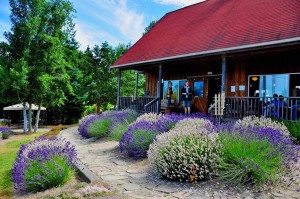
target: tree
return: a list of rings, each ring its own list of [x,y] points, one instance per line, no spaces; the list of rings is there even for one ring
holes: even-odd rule
[[[82,88],[81,90],[81,94],[88,105],[96,104],[96,112],[99,113],[101,108],[106,109],[109,103],[114,103],[116,98],[117,84],[116,75],[117,77],[116,71],[111,69],[110,67],[128,48],[124,45],[120,45],[114,49],[107,43],[109,42],[105,42],[100,45],[102,46],[95,45],[93,49],[88,48],[81,56],[80,70],[82,71],[81,78],[81,84]]]
[[[150,22],[148,26],[144,29],[144,31],[143,35],[144,35],[150,31],[155,25],[157,22],[158,21],[154,20]]]
[[[67,71],[72,65],[67,58],[68,53],[71,49],[69,44],[74,41],[74,26],[72,19],[74,10],[70,1],[66,0],[10,0],[10,4],[12,12],[10,16],[12,23],[11,32],[6,32],[5,35],[10,45],[10,53],[12,64],[10,68],[10,77],[14,83],[12,86],[12,90],[18,97],[20,101],[29,103],[29,131],[31,131],[31,103],[37,103],[39,107],[43,104],[49,106],[62,105],[66,99],[66,94],[72,93],[72,87],[70,83],[70,77]],[[39,114],[37,114],[36,121],[36,128],[39,120]],[[27,120],[24,113],[24,121]]]

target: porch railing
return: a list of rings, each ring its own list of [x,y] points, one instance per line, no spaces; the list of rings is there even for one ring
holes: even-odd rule
[[[132,109],[138,112],[139,113],[147,112],[151,112],[152,110],[152,105],[150,110],[150,106],[146,112],[144,108],[146,106],[144,105],[150,104],[148,103],[152,101],[157,98],[155,97],[150,96],[136,97],[126,97],[121,96],[118,100],[119,100],[119,109]],[[155,110],[152,112],[156,112],[156,108]]]
[[[228,118],[236,118],[236,119],[251,115],[259,116],[272,117],[279,119],[290,120],[300,120],[300,97],[283,97],[279,98],[267,97],[226,97],[225,104],[225,117]]]
[[[144,106],[144,111],[148,113],[151,112],[156,113],[154,112],[158,113],[161,111],[157,109],[159,108],[158,107],[157,105],[159,98],[157,97],[151,101]]]

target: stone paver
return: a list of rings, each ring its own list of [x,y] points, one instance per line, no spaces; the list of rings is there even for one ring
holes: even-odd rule
[[[300,180],[286,188],[279,188],[262,192],[253,192],[247,189],[241,190],[235,190],[230,187],[224,185],[220,185],[216,182],[200,182],[197,184],[175,182],[158,179],[148,174],[147,159],[135,160],[124,157],[119,153],[118,143],[104,138],[99,140],[87,139],[83,139],[79,134],[76,127],[72,127],[61,131],[60,136],[67,139],[76,147],[79,159],[87,167],[95,174],[108,184],[114,189],[124,194],[126,198],[139,199],[151,198],[152,199],[160,198],[173,199],[197,199],[216,198],[220,199],[258,198],[262,199],[273,198],[300,198]]]

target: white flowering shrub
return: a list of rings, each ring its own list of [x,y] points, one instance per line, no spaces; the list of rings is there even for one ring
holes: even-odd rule
[[[135,122],[144,121],[152,122],[156,122],[162,115],[163,114],[150,113],[146,113],[142,115],[137,118]]]
[[[216,139],[216,134],[213,130],[213,125],[209,120],[203,119],[194,119],[188,118],[178,122],[172,130],[166,133],[158,135],[156,140],[150,146],[148,153],[148,160],[151,171],[164,177],[171,179],[184,180],[193,182],[204,179],[209,179],[212,175],[218,163],[220,155],[218,151],[219,145]]]
[[[290,133],[287,128],[284,124],[283,122],[274,121],[270,118],[262,117],[250,116],[246,116],[248,117],[245,117],[241,120],[237,120],[235,123],[234,127],[237,128],[241,128],[246,129],[249,127],[257,127],[268,128],[272,128],[278,130],[287,136],[290,136]]]
[[[103,193],[107,193],[111,191],[110,190],[103,186],[95,185],[86,185],[88,186],[79,189],[75,194],[75,198],[90,198],[103,195]]]

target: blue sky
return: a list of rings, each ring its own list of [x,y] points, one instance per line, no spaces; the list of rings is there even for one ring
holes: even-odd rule
[[[202,1],[204,0],[71,0],[73,3],[76,10],[74,21],[76,25],[76,38],[80,45],[80,49],[84,50],[88,45],[92,47],[96,44],[100,44],[105,41],[107,41],[113,46],[120,44],[128,44],[130,41],[132,45],[141,37],[145,27],[153,20],[158,20],[168,12]],[[7,41],[3,35],[4,31],[9,31],[11,23],[9,17],[10,13],[9,0],[0,0],[0,41]]]

